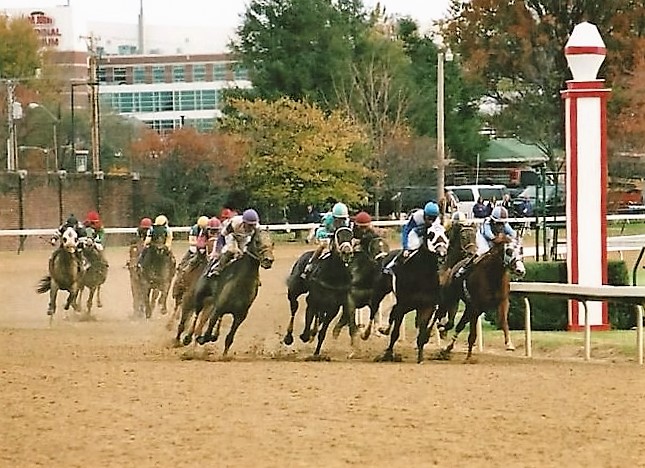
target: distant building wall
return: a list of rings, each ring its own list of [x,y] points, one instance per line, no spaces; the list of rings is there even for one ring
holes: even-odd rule
[[[139,180],[134,180],[128,175],[105,175],[104,180],[96,180],[92,174],[68,174],[61,180],[56,173],[28,173],[24,179],[20,179],[17,173],[1,173],[0,178],[0,229],[26,229],[49,228],[53,231],[70,213],[74,213],[79,220],[83,220],[88,211],[94,210],[98,211],[106,227],[124,227],[135,226],[140,218],[144,216],[154,217],[155,213],[145,212],[154,202],[156,179],[143,177]],[[25,241],[24,248],[47,248],[50,236],[29,236]],[[18,250],[20,239],[16,237],[0,237],[0,250]],[[108,245],[122,244],[125,240],[124,236],[108,236]]]

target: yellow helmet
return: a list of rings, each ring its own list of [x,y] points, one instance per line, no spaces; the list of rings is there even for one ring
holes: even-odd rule
[[[162,215],[158,215],[155,219],[154,224],[158,226],[167,226],[168,224],[168,220],[166,216]]]
[[[208,226],[209,218],[206,216],[200,216],[197,221],[197,225],[201,228],[205,228]]]

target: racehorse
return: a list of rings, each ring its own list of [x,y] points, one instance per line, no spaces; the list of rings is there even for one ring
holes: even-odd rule
[[[193,334],[197,333],[197,343],[202,344],[218,339],[212,332],[215,326],[224,314],[230,314],[234,317],[225,342],[223,357],[227,357],[230,348],[233,342],[236,331],[247,317],[249,309],[257,296],[260,283],[259,268],[270,269],[274,261],[274,245],[268,230],[256,230],[242,255],[226,267],[219,276],[201,275],[195,287],[194,298],[194,317],[191,327],[184,337],[183,344],[188,345],[192,340]],[[182,306],[182,317],[178,326],[176,340],[179,344],[187,320],[192,310],[186,301]],[[201,335],[201,329],[208,318],[208,327],[205,333]],[[205,307],[209,307],[209,312],[204,311]]]
[[[449,282],[453,267],[465,258],[476,254],[477,250],[476,236],[477,232],[477,226],[470,222],[460,222],[454,221],[449,227],[447,231],[449,244],[445,261],[440,269],[440,282],[443,292],[443,287]],[[447,333],[454,325],[454,315],[450,315],[441,302],[438,311],[434,318],[439,324],[439,331],[443,339]],[[443,323],[443,321],[447,314],[447,323]]]
[[[129,247],[129,257],[126,263],[129,273],[132,297],[133,301],[133,316],[136,318],[144,317],[145,313],[145,306],[143,301],[142,301],[140,269],[136,266],[143,246],[143,240],[137,239],[132,241]]]
[[[159,239],[155,239],[153,235],[152,242],[146,247],[148,250],[141,262],[141,270],[139,274],[141,303],[145,309],[145,317],[150,318],[153,311],[156,294],[154,290],[159,290],[160,293],[158,297],[157,303],[161,308],[161,314],[165,315],[167,312],[167,298],[174,274],[176,262],[175,258],[171,250]]]
[[[497,309],[502,319],[506,344],[510,343],[510,335],[507,318],[508,314],[510,290],[510,273],[522,277],[525,273],[525,269],[522,259],[522,249],[521,242],[505,235],[498,235],[489,251],[485,253],[473,264],[469,273],[463,280],[455,280],[454,276],[460,264],[453,267],[449,283],[445,286],[444,304],[450,314],[454,315],[460,299],[465,303],[465,310],[456,327],[455,332],[450,344],[440,354],[440,358],[447,358],[452,350],[459,334],[469,322],[468,353],[466,359],[470,359],[476,338],[476,322],[479,316],[487,310]]]
[[[50,317],[50,322],[56,310],[56,302],[58,290],[65,290],[69,292],[64,310],[68,310],[71,305],[78,313],[78,307],[76,299],[80,287],[81,271],[81,267],[79,258],[77,254],[78,236],[74,228],[68,227],[62,234],[59,248],[55,250],[49,260],[49,274],[41,279],[37,288],[37,293],[41,294],[50,291],[50,298],[47,313]]]
[[[167,325],[168,330],[180,316],[180,311],[184,301],[191,301],[188,309],[193,310],[193,299],[195,287],[198,280],[204,273],[209,261],[209,255],[212,251],[217,238],[215,237],[208,240],[205,247],[198,249],[189,270],[178,272],[172,287],[172,295],[175,304],[173,313]]]
[[[344,227],[336,229],[330,251],[324,258],[320,258],[307,280],[302,280],[299,275],[312,253],[303,254],[295,264],[287,281],[288,289],[288,295],[291,307],[291,316],[284,342],[289,345],[293,343],[293,330],[295,315],[297,308],[297,296],[308,291],[305,323],[303,332],[300,336],[301,340],[306,343],[314,339],[318,334],[318,342],[312,360],[320,359],[320,352],[330,323],[337,315],[341,307],[347,308],[348,296],[351,286],[351,274],[349,266],[353,256],[352,240],[353,236],[351,229]],[[319,323],[321,328],[318,332]]]
[[[81,251],[88,265],[87,269],[82,273],[77,301],[81,302],[84,288],[88,288],[88,298],[86,304],[86,313],[87,317],[91,317],[91,311],[95,294],[97,298],[97,307],[102,307],[100,296],[100,291],[101,285],[106,281],[109,266],[106,260],[90,239],[86,239],[85,245]]]
[[[421,246],[411,254],[408,258],[399,260],[399,264],[395,268],[393,282],[390,275],[382,271],[375,285],[370,308],[370,321],[363,335],[363,340],[368,338],[380,303],[387,294],[394,291],[396,298],[396,302],[390,314],[388,327],[384,334],[391,333],[389,345],[385,352],[378,360],[387,361],[395,360],[394,351],[394,346],[400,335],[400,327],[405,315],[412,310],[417,310],[416,325],[418,329],[417,342],[417,362],[423,362],[423,349],[429,338],[429,324],[440,298],[439,275],[440,260],[447,255],[448,240],[445,234],[445,229],[440,225],[433,225],[427,229]],[[386,261],[392,256],[401,254],[401,250],[390,253]]]
[[[366,242],[362,242],[354,248],[354,255],[350,263],[351,285],[350,291],[348,296],[347,307],[343,308],[343,312],[340,319],[337,323],[333,330],[333,336],[337,338],[343,326],[348,325],[350,330],[350,336],[353,337],[356,329],[355,318],[356,310],[365,307],[370,306],[375,284],[379,277],[383,266],[383,259],[386,257],[390,250],[388,243],[382,237],[375,237]]]

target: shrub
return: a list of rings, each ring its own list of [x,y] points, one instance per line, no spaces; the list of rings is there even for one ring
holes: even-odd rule
[[[549,297],[548,295],[534,295],[530,298],[532,321],[532,329],[545,331],[566,330],[568,323],[567,299]],[[522,281],[528,282],[567,283],[567,267],[566,262],[537,262],[535,263],[526,263],[526,274]],[[609,303],[609,320],[611,328],[620,329],[629,329],[635,325],[635,316],[632,305],[620,303]],[[522,297],[518,295],[511,296],[508,322],[511,329],[524,329],[524,302]],[[608,284],[613,285],[628,285],[630,280],[625,261],[608,261]],[[497,311],[486,311],[486,319],[498,328]]]

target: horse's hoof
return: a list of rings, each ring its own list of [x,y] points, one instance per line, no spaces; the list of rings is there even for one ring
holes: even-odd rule
[[[172,347],[174,348],[178,348],[183,347],[183,346],[182,342],[178,339],[177,339],[173,342]]]
[[[162,308],[160,311],[161,316],[162,315],[166,315],[167,314],[167,310],[166,308]]]
[[[434,354],[432,358],[434,360],[450,360],[452,355],[450,351],[443,349]]]
[[[301,334],[299,337],[303,343],[307,343],[311,340],[309,336],[304,334]]]
[[[50,309],[48,310],[47,311],[47,315],[49,316],[53,316],[55,312],[54,310]]]
[[[306,358],[305,357],[305,361],[316,362],[330,362],[331,360],[329,356],[323,355],[315,355],[315,354]]]
[[[184,346],[188,346],[192,341],[192,336],[188,335],[183,338],[183,342],[182,340]]]
[[[401,355],[396,354],[390,351],[386,351],[383,355],[379,356],[375,359],[375,362],[401,362],[402,360]]]
[[[209,340],[207,336],[203,335],[196,337],[196,341],[199,345],[203,345],[206,344]]]
[[[292,345],[294,340],[292,334],[288,334],[284,337],[283,341],[285,345]]]
[[[97,306],[98,308],[102,308],[102,304],[100,303],[98,303]]]
[[[378,332],[382,334],[383,335],[387,336],[390,334],[390,330],[389,327],[385,328],[386,327],[380,327],[379,329],[378,327]]]
[[[516,349],[512,343],[510,343],[506,345],[506,351],[515,351],[515,349]]]

